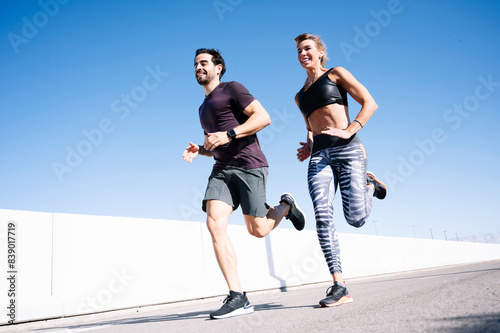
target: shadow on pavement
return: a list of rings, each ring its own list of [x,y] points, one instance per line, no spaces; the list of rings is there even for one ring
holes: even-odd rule
[[[452,327],[440,329],[439,332],[467,333],[477,332],[484,333],[495,333],[500,332],[500,313],[494,313],[490,314],[465,316],[444,318],[439,321],[449,322]]]
[[[129,325],[159,322],[166,322],[184,320],[206,320],[210,321],[209,317],[210,313],[217,310],[215,307],[213,310],[191,312],[189,313],[182,313],[165,315],[145,316],[137,318],[110,320],[106,320],[95,323],[67,325],[56,327],[56,326],[32,330],[41,332],[46,331],[60,329],[83,329],[101,326],[112,326]],[[266,303],[262,304],[253,304],[254,312],[274,310],[281,310],[299,308],[310,308],[315,307],[314,305],[294,306],[290,306],[286,307],[280,304],[274,303]]]

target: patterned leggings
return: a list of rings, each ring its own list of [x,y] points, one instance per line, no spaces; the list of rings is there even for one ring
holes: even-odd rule
[[[318,238],[331,274],[342,272],[338,239],[333,221],[334,197],[339,184],[342,198],[344,215],[347,222],[354,227],[359,227],[363,226],[371,212],[373,192],[366,184],[366,169],[367,161],[363,145],[359,141],[345,145],[321,149],[313,153],[310,160],[308,171],[308,182],[309,192],[314,206]]]

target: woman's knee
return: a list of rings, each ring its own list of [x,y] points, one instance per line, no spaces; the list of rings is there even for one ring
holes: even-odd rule
[[[368,217],[366,216],[359,219],[355,219],[345,216],[347,223],[354,227],[359,228],[363,226],[365,224]]]

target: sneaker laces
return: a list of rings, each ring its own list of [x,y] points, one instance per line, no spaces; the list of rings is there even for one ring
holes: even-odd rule
[[[228,304],[226,305],[231,306],[231,303],[236,300],[236,296],[227,295],[223,302],[223,304]]]
[[[342,288],[343,287],[337,284],[335,284],[331,286],[327,289],[326,294],[326,296],[333,296],[335,293],[336,292]]]

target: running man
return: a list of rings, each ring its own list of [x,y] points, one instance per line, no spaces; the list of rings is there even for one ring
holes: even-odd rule
[[[255,237],[264,237],[279,224],[283,217],[289,219],[297,230],[303,230],[306,218],[291,194],[283,193],[278,206],[273,207],[266,205],[266,182],[268,171],[268,164],[255,134],[270,124],[270,116],[260,103],[248,91],[244,86],[237,82],[220,82],[221,78],[225,72],[225,63],[218,50],[202,48],[196,51],[194,64],[196,80],[204,88],[205,98],[199,109],[199,115],[205,138],[203,146],[190,142],[183,154],[183,159],[190,163],[199,155],[212,157],[216,160],[209,179],[201,209],[207,213],[207,226],[211,235],[216,258],[230,291],[221,308],[210,314],[210,319],[220,319],[254,312],[242,288],[237,270],[237,257],[227,232],[228,221],[232,213],[240,204],[248,232]]]

